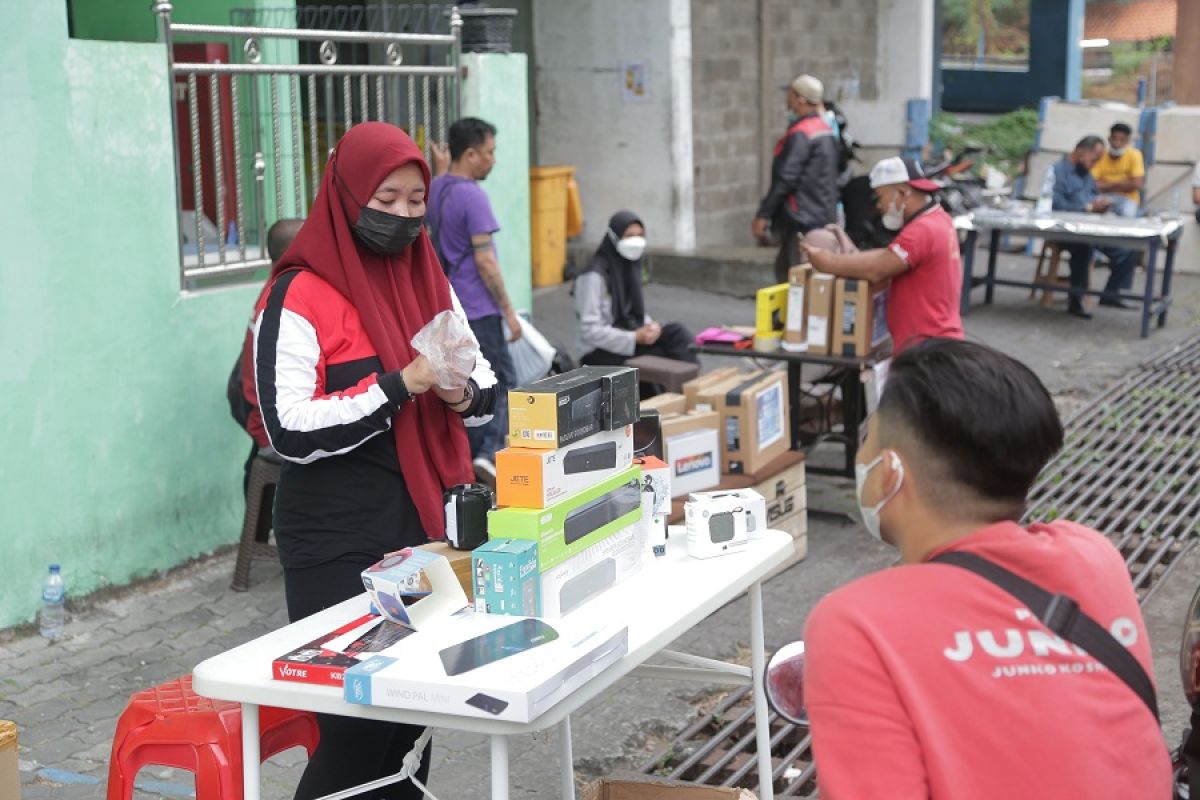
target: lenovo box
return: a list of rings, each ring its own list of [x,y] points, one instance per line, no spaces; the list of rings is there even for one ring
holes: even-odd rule
[[[564,374],[547,377],[509,391],[509,446],[550,449],[562,447],[599,432],[632,424],[638,420],[638,391],[637,372],[634,367],[584,367]]]
[[[832,347],[832,339],[831,320],[834,312],[835,278],[831,275],[813,271],[810,277],[806,291],[807,311],[807,351],[814,354],[830,354]]]
[[[714,487],[720,482],[721,453],[719,431],[720,415],[713,411],[695,411],[688,414],[663,418],[662,427],[670,479],[671,493],[674,497]]]
[[[646,534],[640,520],[589,547],[540,575],[541,617],[551,618],[567,614],[583,607],[588,600],[638,573],[648,556],[649,546]]]
[[[569,617],[550,621],[466,612],[452,617],[427,630],[415,634],[345,672],[343,698],[351,703],[523,722],[532,721],[624,656],[628,650],[628,628],[622,623],[582,609]]]
[[[739,370],[735,366],[713,370],[684,383],[683,389],[687,411],[697,410],[700,391],[708,386],[725,380],[738,374]],[[712,410],[708,408],[703,410]]]
[[[806,296],[808,280],[812,272],[811,266],[807,264],[790,267],[788,289],[787,316],[782,345],[785,350],[796,352],[807,351],[807,313]]]
[[[474,577],[474,607],[477,612],[518,616],[539,616],[541,612],[539,586],[537,543],[528,540],[492,539],[471,552]]]
[[[686,413],[687,403],[684,395],[670,392],[666,392],[641,401],[640,407],[643,411],[649,409],[656,410],[662,415]]]
[[[500,507],[544,508],[596,484],[631,466],[634,449],[633,425],[626,425],[612,431],[603,431],[556,450],[528,448],[507,448],[496,452],[496,503]]]
[[[710,388],[701,395],[701,401],[707,401],[721,413],[722,471],[734,474],[753,473],[790,448],[789,412],[785,372],[770,371],[744,375]]]
[[[509,538],[530,540],[538,544],[538,570],[545,572],[597,542],[637,521],[641,514],[640,468],[631,466],[606,480],[543,509],[510,507],[491,510],[488,516],[489,538]]]
[[[833,342],[833,355],[852,357],[861,357],[869,355],[885,344],[889,336],[886,320],[886,308],[889,283],[871,284],[864,280],[844,279],[836,282]]]

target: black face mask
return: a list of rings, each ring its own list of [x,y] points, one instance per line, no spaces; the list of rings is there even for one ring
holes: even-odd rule
[[[410,217],[395,215],[364,206],[352,230],[369,249],[380,255],[394,255],[400,253],[414,242],[420,233],[424,216]]]
[[[1077,175],[1081,177],[1088,175],[1090,171],[1085,165],[1077,163],[1074,168]]]

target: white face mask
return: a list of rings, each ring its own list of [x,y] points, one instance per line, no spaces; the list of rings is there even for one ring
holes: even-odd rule
[[[620,256],[630,261],[638,261],[642,256],[646,247],[646,238],[642,236],[633,236],[617,240],[615,246]]]
[[[885,228],[892,231],[898,231],[904,224],[903,198],[898,192],[893,198],[887,211],[882,216],[882,223]],[[897,201],[901,204],[897,207]]]
[[[882,500],[872,507],[863,506],[863,494],[866,481],[871,470],[882,462],[883,454],[877,457],[867,464],[856,464],[855,468],[856,486],[856,497],[864,525],[875,540],[882,541],[880,514],[884,506],[894,498],[902,486],[904,475],[903,464],[893,452],[891,458],[893,468],[899,473],[896,484],[892,491]]]
[[[1116,148],[1111,146],[1109,152],[1112,158],[1120,158],[1126,151],[1127,147]]]

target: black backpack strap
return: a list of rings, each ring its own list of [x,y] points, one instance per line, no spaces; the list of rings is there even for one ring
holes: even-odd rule
[[[1077,602],[1067,595],[1051,593],[1034,583],[983,557],[967,552],[948,552],[934,557],[931,562],[950,564],[970,571],[988,580],[1013,596],[1029,608],[1049,630],[1083,649],[1128,685],[1142,700],[1157,720],[1159,716],[1153,683],[1145,670],[1129,650],[1118,641],[1099,623],[1080,609]]]

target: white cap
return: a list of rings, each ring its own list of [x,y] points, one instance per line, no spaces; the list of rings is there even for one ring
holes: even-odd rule
[[[823,85],[821,81],[815,77],[806,74],[796,77],[789,86],[790,89],[802,98],[814,104],[822,102],[823,98]]]
[[[922,192],[930,193],[940,190],[938,184],[926,178],[919,164],[912,160],[897,156],[881,160],[872,168],[869,174],[869,181],[872,189],[876,189],[882,186],[901,184],[908,184]]]

